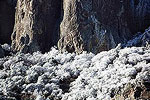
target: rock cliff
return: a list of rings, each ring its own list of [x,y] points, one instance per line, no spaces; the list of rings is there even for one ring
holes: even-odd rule
[[[7,100],[26,100],[28,99],[45,100],[49,99],[54,100],[97,100],[148,100],[150,97],[150,29],[150,0],[0,0],[0,99]],[[50,49],[53,45],[58,45],[58,50],[55,48]],[[19,51],[24,53],[13,53]],[[122,47],[130,46],[127,48],[122,48]],[[117,45],[120,43],[124,45]],[[11,47],[9,44],[12,42]],[[140,46],[138,47],[132,47],[134,46]],[[103,51],[108,50],[110,51]],[[87,51],[89,52],[82,52]]]
[[[68,0],[64,0],[63,4],[64,4],[63,8],[64,12],[63,20],[60,26],[60,39],[58,43],[58,47],[63,51],[75,52],[79,53],[83,51],[83,50],[90,51],[96,53],[97,53],[104,50],[108,50],[115,47],[118,43],[124,43],[130,39],[136,32],[141,31],[149,26],[150,22],[149,21],[149,12],[150,2],[147,0],[137,0],[139,1],[131,0],[117,0],[113,1],[111,0],[107,0],[107,2],[103,0],[71,0],[73,1]]]
[[[40,51],[45,52],[49,51],[51,47],[58,44],[59,49],[64,52],[64,51],[80,53],[85,50],[95,53],[113,48],[119,43],[124,43],[133,37],[133,35],[139,31],[144,32],[145,29],[150,26],[150,0],[116,0],[114,1],[110,0],[104,1],[106,0],[60,0],[56,1],[52,0],[29,0],[31,1],[25,0],[18,0],[16,5],[16,0],[1,0],[0,3],[1,7],[0,12],[0,44],[9,43],[12,41],[12,47],[13,51],[19,51],[27,53],[28,52]],[[15,4],[16,6],[16,12],[14,17],[15,8]],[[9,39],[11,34],[11,40]]]
[[[12,36],[11,35],[12,43],[12,47],[14,51],[19,51],[27,53],[28,52],[40,51],[44,52],[49,50],[54,44],[56,44],[58,38],[58,34],[56,28],[56,27],[60,27],[58,25],[60,17],[61,3],[59,0],[58,1],[52,0],[43,0],[45,1],[37,0],[29,0],[31,1],[25,0],[18,0],[17,5],[15,19],[15,24]]]

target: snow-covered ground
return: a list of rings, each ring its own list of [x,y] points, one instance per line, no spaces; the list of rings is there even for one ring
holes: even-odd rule
[[[32,54],[21,54],[19,53],[10,57],[0,58],[0,96],[4,98],[9,97],[14,97],[19,100],[19,98],[32,98],[32,100],[91,100],[110,100],[115,89],[122,88],[128,83],[134,84],[137,81],[146,80],[150,79],[149,75],[150,67],[150,50],[143,47],[135,47],[120,49],[120,46],[116,47],[116,48],[109,51],[105,51],[95,55],[94,54],[85,52],[79,55],[68,53],[61,53],[53,47],[49,53],[41,54],[40,52],[36,52]]]

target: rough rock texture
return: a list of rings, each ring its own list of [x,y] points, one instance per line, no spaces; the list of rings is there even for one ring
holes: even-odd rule
[[[15,2],[10,2],[10,0],[0,0],[0,44],[9,43],[10,45],[11,41],[11,35],[13,31],[15,16],[15,6],[14,8]]]
[[[14,9],[17,0],[1,0],[0,3],[0,44],[6,43],[10,43],[10,34],[12,41],[12,47],[14,51],[31,52],[37,51],[39,50],[43,52],[47,51],[54,45],[58,42],[58,46],[61,51],[65,51],[74,52],[80,53],[85,50],[90,51],[94,53],[97,53],[104,50],[108,50],[115,47],[119,43],[123,43],[129,40],[133,35],[139,31],[144,31],[150,24],[150,0],[106,0],[108,1],[102,0],[56,0],[58,1],[50,0],[30,0],[32,1],[24,0],[18,0],[16,10],[15,21],[15,25],[13,33],[12,32],[14,24],[14,15],[15,9]],[[58,37],[60,32],[60,38]]]
[[[149,100],[150,96],[150,84],[149,80],[139,80],[141,81],[138,80],[136,84],[130,84],[130,83],[125,85],[125,88],[123,89],[122,90],[120,93],[116,94],[112,100]]]
[[[134,38],[128,41],[128,42],[124,44],[125,47],[129,47],[136,46],[136,47],[145,46],[148,48],[150,48],[150,44],[149,46],[150,42],[150,27],[147,29],[146,29],[144,33],[139,32],[133,37]]]
[[[132,31],[133,30],[134,30],[133,32],[141,31],[144,32],[144,30],[150,26],[150,0],[130,0],[131,10],[130,9],[131,13],[130,16],[135,16],[129,20],[130,22],[128,23],[131,23],[132,21],[133,25],[132,23],[130,27]]]
[[[58,34],[56,28],[57,27],[58,27],[60,15],[61,6],[61,2],[60,0],[54,1],[56,0],[18,0],[17,5],[15,19],[15,25],[13,33],[11,39],[12,37],[12,49],[15,51],[28,52],[32,52],[40,50],[44,52],[49,50],[49,48],[55,44],[58,38]]]
[[[150,24],[149,19],[149,13],[150,1],[148,0],[116,0],[114,1],[110,0],[104,1],[106,0],[71,0],[73,1],[68,0],[64,0],[63,5],[64,11],[63,20],[60,27],[60,39],[58,45],[59,49],[63,51],[67,51],[72,52],[74,51],[78,53],[82,52],[84,50],[90,51],[96,53],[104,50],[108,50],[115,47],[118,43],[123,43],[130,39],[134,33],[135,33],[144,29]]]
[[[115,45],[112,35],[107,32],[106,31],[106,30],[96,18],[93,9],[93,2],[90,0],[79,0],[81,1],[75,0],[71,0],[73,1],[68,0],[64,0],[63,5],[64,13],[63,20],[60,27],[60,39],[58,43],[58,47],[63,51],[74,52],[80,53],[84,50],[91,51],[95,53],[106,49],[114,47]],[[109,38],[110,37],[112,38]]]

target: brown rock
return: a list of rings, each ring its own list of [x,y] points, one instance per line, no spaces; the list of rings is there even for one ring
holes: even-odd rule
[[[120,94],[116,94],[112,100],[148,100],[150,97],[150,83],[144,82],[145,83],[140,83],[140,82],[136,84],[127,84]]]
[[[58,36],[56,28],[59,22],[61,6],[61,2],[60,0],[54,1],[56,0],[18,0],[17,5],[15,19],[15,24],[14,31],[11,38],[12,40],[12,47],[14,51],[28,52],[32,52],[37,51],[39,50],[44,52],[49,50],[51,46],[55,45],[58,37]]]
[[[118,43],[124,43],[130,39],[132,38],[133,34],[139,31],[142,31],[147,25],[147,28],[150,23],[149,21],[148,23],[149,14],[150,2],[147,0],[116,0],[114,1],[110,0],[106,1],[102,0],[64,0],[63,3],[63,9],[64,11],[63,20],[60,27],[60,39],[58,43],[58,46],[61,51],[64,51],[75,52],[79,53],[85,50],[90,51],[94,53],[97,53],[104,50],[108,50],[115,47]],[[142,22],[140,21],[144,21],[144,23]]]
[[[58,41],[58,47],[61,51],[65,51],[74,52],[80,53],[85,50],[95,53],[113,48],[119,43],[124,43],[132,38],[133,34],[139,31],[142,31],[150,25],[150,11],[149,13],[150,5],[150,0],[108,0],[107,2],[104,0],[43,0],[18,0],[16,10],[15,21],[15,25],[13,33],[11,37],[12,41],[12,47],[14,51],[31,52],[37,51],[39,50],[44,52],[49,50],[51,46],[55,46]],[[0,23],[0,40],[4,43],[10,40],[10,34],[12,33],[13,23],[12,17],[8,16],[13,14],[11,9],[4,5],[5,0],[0,0],[0,7],[7,9],[5,10],[0,9],[0,19],[2,19]],[[7,0],[10,4],[16,0]],[[12,19],[6,23],[6,19]],[[59,25],[62,18],[61,26],[60,24],[60,30],[59,29]],[[63,4],[63,9],[61,9],[61,4]],[[60,31],[60,40],[59,37],[59,31]]]
[[[115,47],[118,43],[122,43],[126,40],[131,36],[129,29],[128,29],[126,21],[124,21],[124,7],[120,1],[121,0],[115,1],[111,1],[107,2],[96,0],[98,1],[84,0],[71,0],[73,1],[68,0],[64,0],[63,5],[64,3],[64,13],[63,20],[60,27],[61,36],[60,34],[61,39],[59,40],[58,47],[63,51],[67,51],[72,52],[74,51],[78,53],[82,52],[84,50],[90,51],[96,53],[100,52],[101,51],[110,49]]]

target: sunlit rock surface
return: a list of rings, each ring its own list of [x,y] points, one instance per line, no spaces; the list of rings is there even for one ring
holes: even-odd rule
[[[45,52],[51,49],[49,48],[57,44],[58,36],[58,31],[60,16],[61,5],[61,1],[59,0],[58,1],[52,0],[43,0],[45,1],[37,0],[29,0],[31,1],[25,0],[18,0],[16,9],[15,20],[15,24],[13,32],[11,36],[12,42],[12,47],[13,51],[20,51],[26,53],[30,52],[39,51]]]
[[[140,31],[144,32],[143,31],[150,26],[150,15],[149,17],[150,9],[150,1],[148,0],[116,0],[114,1],[110,0],[106,1],[102,0],[93,0],[95,1],[87,0],[64,0],[63,3],[63,19],[60,26],[60,39],[58,43],[58,46],[61,51],[75,52],[80,53],[85,50],[88,51],[95,53],[98,53],[102,51],[111,49],[118,45],[120,43],[125,43],[133,37],[133,35]]]

